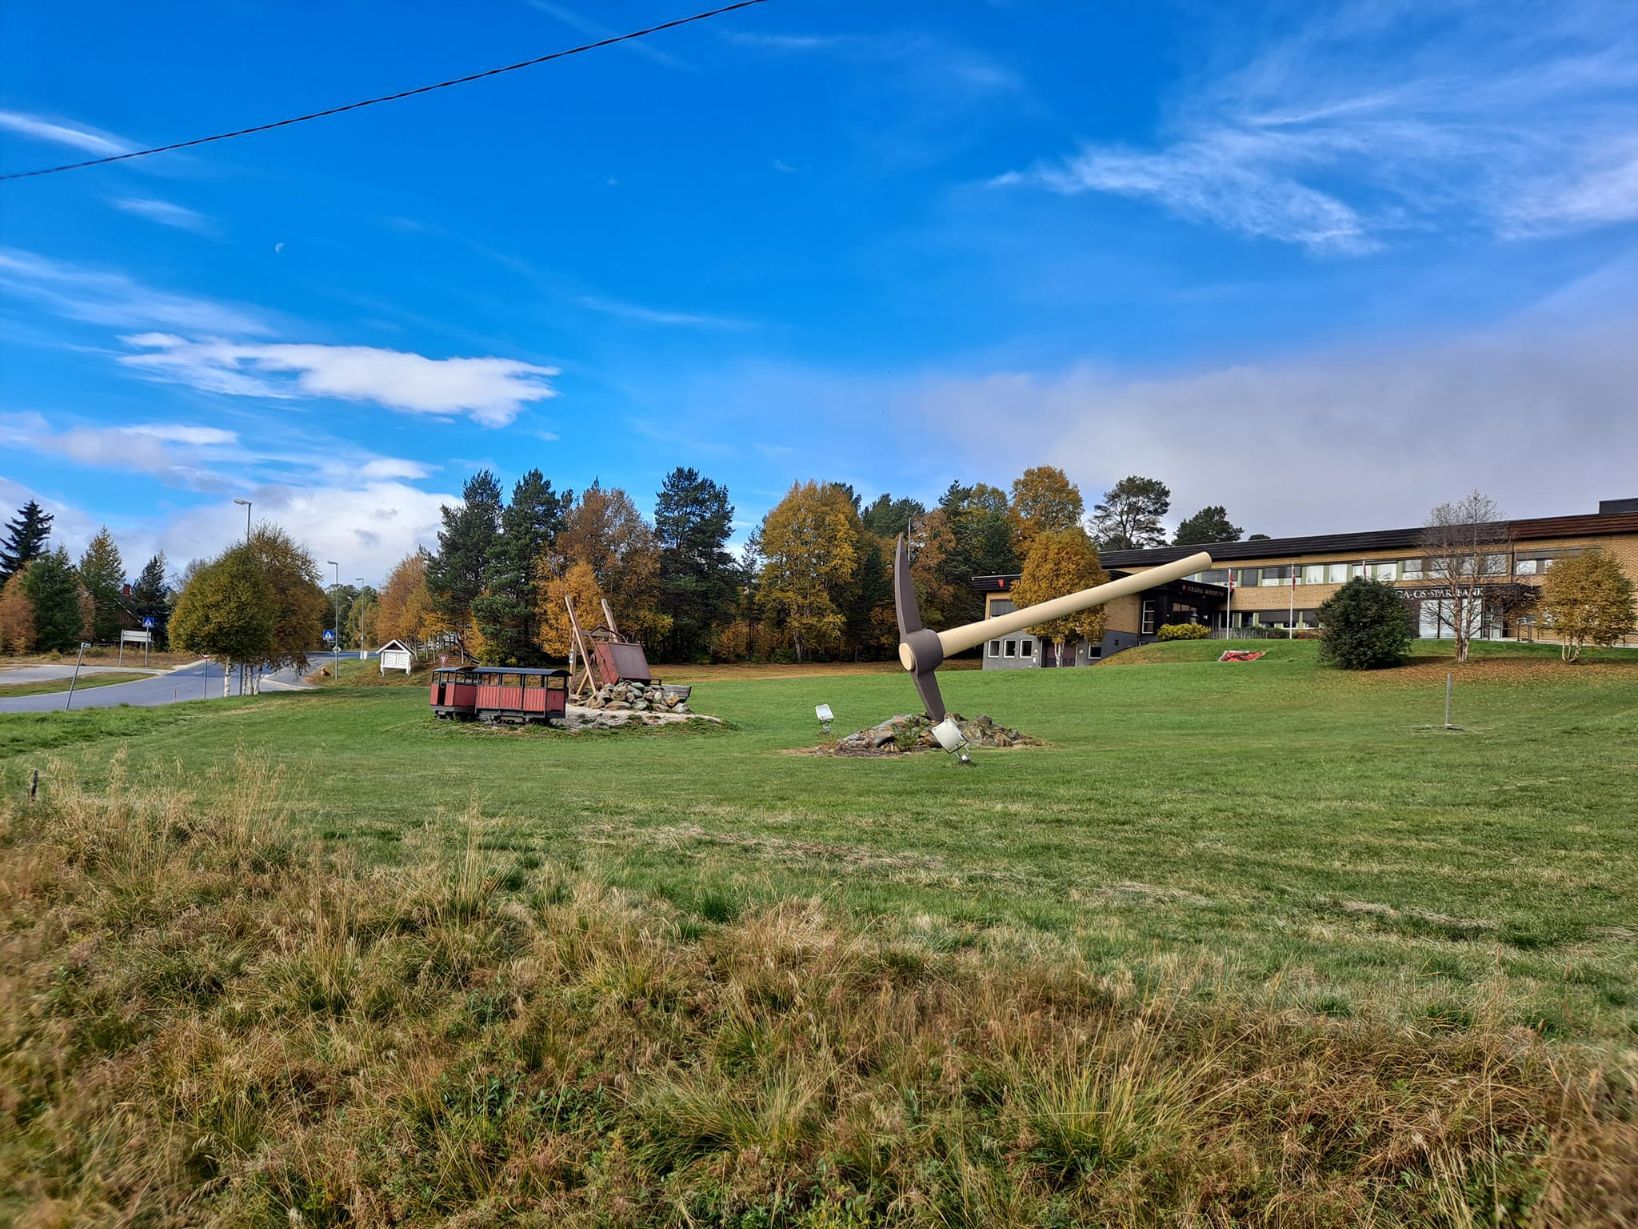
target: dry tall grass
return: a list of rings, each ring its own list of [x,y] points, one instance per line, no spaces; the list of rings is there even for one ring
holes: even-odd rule
[[[887,943],[800,902],[708,927],[547,867],[495,861],[473,814],[464,853],[443,859],[432,830],[402,868],[366,869],[295,836],[282,815],[282,782],[262,761],[240,760],[228,802],[213,810],[166,780],[129,781],[120,762],[103,789],[58,788],[46,802],[0,813],[0,1217],[27,1226],[506,1224],[572,1226],[1344,1226],[1611,1225],[1638,1219],[1638,1137],[1630,1085],[1528,1036],[1482,1027],[1435,1034],[1184,1004],[1186,986],[1158,996],[1092,970],[941,957]]]

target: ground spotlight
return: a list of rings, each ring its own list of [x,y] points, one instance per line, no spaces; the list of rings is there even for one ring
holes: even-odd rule
[[[818,704],[814,710],[821,725],[822,731],[827,737],[830,733],[834,716],[832,709],[828,704]]]
[[[932,728],[933,735],[943,749],[955,756],[957,763],[971,765],[972,761],[967,753],[968,740],[954,719],[947,717]]]

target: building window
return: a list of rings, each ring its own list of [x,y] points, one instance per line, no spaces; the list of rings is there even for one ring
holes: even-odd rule
[[[1219,569],[1212,569],[1199,573],[1195,579],[1202,583],[1221,585],[1226,584],[1229,578],[1229,569],[1221,568]]]
[[[1399,566],[1398,561],[1385,561],[1372,564],[1372,577],[1379,581],[1392,582],[1398,579]]]
[[[1020,655],[1026,657],[1032,657],[1034,652],[1033,640],[1026,639],[1021,641],[1020,650]]]
[[[1155,609],[1153,600],[1144,600],[1141,607],[1141,615],[1140,634],[1145,635],[1154,634],[1155,626]]]
[[[1325,565],[1327,573],[1327,583],[1336,584],[1343,584],[1348,578],[1348,565],[1344,563],[1329,563]]]
[[[1236,569],[1235,580],[1236,586],[1243,588],[1256,587],[1259,582],[1259,569],[1253,568]]]
[[[1265,587],[1277,587],[1289,583],[1291,578],[1291,568],[1286,566],[1266,567],[1261,569],[1260,586]]]
[[[1311,564],[1303,566],[1302,573],[1302,584],[1325,584],[1326,566],[1322,564]]]
[[[1017,655],[1017,640],[1007,640],[1005,643],[1005,656],[1010,658]]]
[[[1001,642],[998,640],[989,641],[988,654],[992,658],[1001,656]]]
[[[990,597],[988,607],[988,617],[994,617],[1008,613],[1015,609],[1015,604],[1013,600],[1005,598]]]
[[[1420,580],[1424,578],[1425,572],[1425,560],[1421,558],[1401,560],[1401,578],[1405,580]]]

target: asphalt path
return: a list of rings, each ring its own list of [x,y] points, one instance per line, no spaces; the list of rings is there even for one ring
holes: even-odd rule
[[[145,679],[74,691],[71,709],[113,707],[123,705],[151,707],[192,700],[224,698],[223,667],[217,662],[200,662]],[[28,696],[0,698],[0,713],[62,711],[69,702],[68,693],[64,691]],[[282,670],[263,676],[263,691],[297,689],[303,685],[295,671]],[[235,668],[228,682],[229,694],[238,694],[238,673]],[[0,671],[0,681],[12,681],[7,673]],[[310,670],[318,665],[316,657],[310,660]]]

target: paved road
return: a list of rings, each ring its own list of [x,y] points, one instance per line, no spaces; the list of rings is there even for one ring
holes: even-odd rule
[[[223,698],[223,669],[218,663],[210,662],[183,667],[151,678],[74,691],[72,709],[119,706],[123,704],[141,707],[151,707],[190,700]],[[66,691],[31,696],[0,698],[0,713],[62,711],[67,701]],[[291,670],[264,676],[263,685],[265,692],[302,686],[300,678]],[[228,683],[233,694],[238,694],[237,671]]]
[[[47,664],[0,668],[0,685],[25,684],[53,681],[72,677],[75,668],[72,663],[60,664]],[[127,672],[161,674],[164,670],[146,669],[139,664],[129,666],[109,665],[83,666],[80,671],[81,677],[94,673]]]

